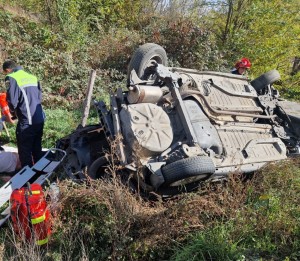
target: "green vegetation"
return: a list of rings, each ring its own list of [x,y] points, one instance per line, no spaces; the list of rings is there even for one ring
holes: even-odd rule
[[[282,162],[278,164],[271,165],[257,173],[253,180],[245,187],[244,196],[247,195],[245,199],[245,204],[239,208],[233,208],[237,215],[234,217],[228,217],[220,224],[219,222],[195,235],[191,241],[185,243],[183,247],[179,248],[172,260],[194,260],[193,257],[197,260],[249,260],[261,258],[264,260],[298,260],[300,252],[299,235],[299,219],[300,209],[297,202],[300,190],[300,181],[299,160],[293,162],[291,161]],[[242,195],[236,194],[236,198]]]
[[[252,79],[271,69],[279,69],[282,79],[276,86],[284,97],[300,101],[300,72],[291,72],[294,59],[300,55],[299,39],[300,31],[299,0],[222,0],[218,1],[180,0],[168,1],[146,0],[94,0],[90,1],[76,0],[23,0],[7,2],[0,0],[0,59],[12,58],[41,79],[47,116],[43,147],[53,147],[57,139],[70,133],[80,122],[81,106],[85,93],[90,69],[97,70],[93,99],[106,99],[109,89],[126,86],[127,65],[134,50],[141,43],[154,42],[163,46],[167,51],[171,65],[206,70],[217,70],[229,72],[235,61],[244,56],[249,57],[253,65],[249,73]],[[7,260],[203,260],[300,260],[300,211],[299,204],[300,182],[299,159],[272,165],[256,174],[254,178],[244,182],[234,176],[228,183],[210,185],[195,193],[179,195],[171,200],[148,202],[130,192],[117,181],[111,183],[97,182],[85,185],[74,185],[67,181],[60,183],[61,199],[54,207],[53,235],[47,249],[40,249],[17,241],[13,236],[10,227],[0,230],[0,259]],[[9,126],[10,142],[15,143],[14,126]],[[96,113],[92,109],[89,121],[93,123],[98,121]]]
[[[188,260],[229,260],[227,261],[236,260],[243,260],[244,255],[242,250],[238,248],[239,242],[237,241],[233,241],[230,239],[234,224],[233,222],[222,225],[213,227],[213,228],[202,231],[191,237],[190,242],[183,247],[179,248],[171,260],[181,261]]]
[[[80,123],[81,117],[80,111],[78,108],[73,111],[68,111],[67,109],[59,108],[53,109],[45,108],[45,112],[47,116],[45,123],[44,133],[43,138],[43,148],[50,148],[54,147],[58,137],[62,137],[67,135],[77,128]],[[12,145],[16,144],[15,131],[16,126],[11,124],[7,124],[8,130],[10,135],[9,139],[4,132],[2,133],[1,140],[4,143],[8,143]],[[93,111],[90,113],[92,114],[89,120],[89,123],[95,123],[97,118],[93,115]]]
[[[116,179],[111,182],[99,181],[82,185],[75,184],[67,180],[59,183],[60,191],[60,200],[50,204],[53,215],[53,234],[47,248],[38,249],[32,245],[28,244],[18,247],[20,243],[12,238],[12,232],[10,227],[1,230],[0,246],[3,250],[0,256],[5,260],[12,260],[19,256],[23,260],[155,260],[296,260],[300,259],[300,210],[299,205],[300,181],[300,160],[296,159],[270,165],[254,175],[253,179],[243,180],[235,173],[227,183],[211,184],[194,193],[180,195],[171,199],[148,202],[131,192]]]
[[[90,69],[96,69],[98,76],[95,85],[95,97],[103,97],[109,88],[125,85],[127,65],[133,50],[140,44],[147,42],[154,42],[166,48],[170,60],[173,65],[204,70],[212,70],[229,71],[236,60],[244,56],[249,57],[253,64],[250,78],[254,78],[271,69],[278,69],[283,77],[278,87],[286,97],[299,100],[299,73],[292,76],[291,72],[294,59],[299,55],[299,1],[228,0],[218,1],[173,1],[168,5],[168,1],[148,1],[108,0],[104,1],[60,0],[50,1],[38,0],[24,1],[11,1],[11,6],[4,5],[0,11],[0,39],[2,47],[1,58],[13,58],[30,71],[38,75],[42,81],[44,92],[48,94],[45,104],[55,104],[58,95],[68,103],[81,100],[85,93],[85,88]]]

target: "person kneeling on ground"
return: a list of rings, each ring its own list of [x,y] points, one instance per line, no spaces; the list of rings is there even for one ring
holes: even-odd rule
[[[0,173],[14,174],[15,174],[15,172],[21,168],[21,164],[18,153],[14,152],[12,152],[0,151]],[[11,176],[6,175],[2,175],[0,174],[0,178],[1,180],[6,182],[11,179]]]

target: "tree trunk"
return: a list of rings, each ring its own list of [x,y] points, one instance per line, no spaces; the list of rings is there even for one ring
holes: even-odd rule
[[[297,74],[298,71],[299,73],[300,69],[300,57],[295,57],[292,69],[291,75],[293,75]]]

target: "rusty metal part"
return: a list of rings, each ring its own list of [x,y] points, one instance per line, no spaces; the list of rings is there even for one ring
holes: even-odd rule
[[[162,90],[160,87],[156,86],[136,85],[137,86],[131,86],[129,87],[129,91],[127,97],[127,99],[130,104],[141,103],[151,103],[155,104],[162,98],[163,94]]]
[[[115,133],[115,137],[114,137],[117,144],[118,149],[116,152],[120,161],[121,166],[122,165],[126,165],[127,163],[126,155],[124,149],[123,139],[121,129],[120,120],[118,110],[118,106],[115,95],[111,95],[111,108],[113,123]]]
[[[224,115],[237,116],[249,117],[253,118],[272,119],[276,117],[276,115],[268,116],[256,114],[240,113],[242,112],[231,111],[217,110],[211,107],[204,96],[201,92],[192,90],[189,90],[183,93],[182,94],[183,99],[189,97],[187,96],[192,96],[198,101],[201,103],[200,99],[199,101],[199,97],[202,99],[209,110],[216,114]]]

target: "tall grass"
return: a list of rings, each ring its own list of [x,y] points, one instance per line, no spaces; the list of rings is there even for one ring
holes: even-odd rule
[[[245,188],[243,196],[247,196],[243,205],[238,208],[235,207],[228,209],[230,214],[223,220],[206,227],[203,231],[197,233],[182,245],[178,247],[171,260],[243,260],[246,256],[246,260],[299,260],[300,256],[300,225],[299,221],[300,213],[299,201],[300,189],[300,172],[299,167],[300,159],[279,162],[281,163],[272,164],[257,173]],[[235,193],[236,198],[240,197],[241,193]],[[232,188],[228,187],[229,196]]]
[[[300,159],[285,161],[271,165],[259,172],[251,180],[243,181],[236,172],[226,183],[207,184],[194,193],[182,194],[172,198],[150,201],[129,190],[127,185],[120,182],[117,175],[111,180],[90,181],[84,184],[75,184],[67,180],[60,183],[60,199],[53,210],[53,234],[45,252],[42,253],[41,260],[299,260],[300,246],[300,210],[298,202],[300,191]],[[1,256],[8,260],[12,260],[19,255],[19,250],[14,248],[14,242],[7,236],[12,233],[7,227],[5,235],[2,229],[0,245],[6,249],[10,246],[10,252],[3,251]],[[117,165],[111,168],[117,172]]]

